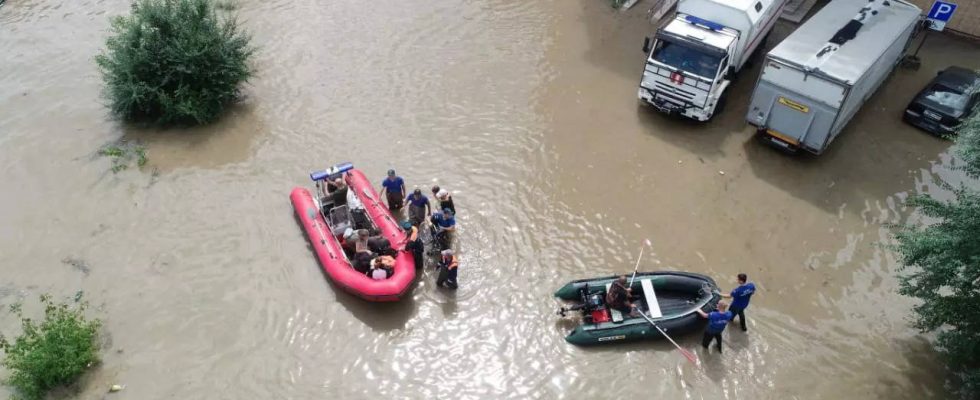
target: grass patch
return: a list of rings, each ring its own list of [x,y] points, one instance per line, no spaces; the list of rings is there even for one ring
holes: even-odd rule
[[[124,142],[122,143],[108,145],[99,150],[98,154],[104,157],[110,158],[112,163],[111,169],[114,174],[127,169],[131,165],[135,163],[138,167],[142,167],[146,164],[148,160],[145,148],[141,145],[136,143],[128,143]]]
[[[242,32],[233,16],[218,15],[217,9],[230,10],[237,6],[235,2],[226,0],[216,3],[209,0],[137,0],[132,6],[131,15],[115,17],[111,21],[111,37],[107,38],[106,49],[95,58],[105,81],[105,92],[112,114],[129,122],[169,125],[193,125],[209,123],[217,119],[228,105],[240,98],[240,86],[253,74],[248,62],[254,52],[249,36]]]
[[[73,301],[55,303],[49,295],[40,295],[40,301],[45,310],[43,318],[39,323],[24,315],[20,303],[11,306],[10,310],[21,319],[22,333],[11,341],[0,334],[0,348],[6,354],[1,364],[9,370],[11,375],[4,382],[15,389],[17,398],[32,400],[41,399],[50,389],[74,383],[85,370],[99,361],[96,339],[101,323],[98,319],[89,320],[84,315],[87,305],[79,291]]]

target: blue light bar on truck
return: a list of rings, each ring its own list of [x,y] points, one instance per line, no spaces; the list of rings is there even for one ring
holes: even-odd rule
[[[319,181],[327,179],[332,179],[337,177],[341,174],[354,168],[353,164],[350,162],[344,162],[332,166],[324,170],[311,172],[310,175],[311,180],[315,181]]]
[[[707,20],[691,15],[686,15],[685,18],[686,21],[692,24],[704,27],[713,31],[719,31],[725,28],[723,25]]]

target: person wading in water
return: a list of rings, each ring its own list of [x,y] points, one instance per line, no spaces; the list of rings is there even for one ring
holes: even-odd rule
[[[386,196],[389,210],[395,212],[401,210],[404,205],[404,202],[406,191],[404,180],[400,177],[396,175],[395,170],[390,169],[387,174],[387,178],[382,183],[381,194]]]
[[[458,268],[458,260],[452,249],[448,249],[441,252],[442,257],[439,264],[439,275],[436,284],[439,286],[444,286],[454,290],[458,288],[457,278]]]
[[[439,250],[444,250],[450,247],[452,239],[451,234],[456,231],[456,223],[454,215],[450,209],[446,208],[439,212],[434,213],[431,219],[432,226],[431,227],[433,233]]]
[[[415,188],[412,194],[408,196],[407,200],[409,207],[409,219],[412,225],[418,226],[424,221],[425,217],[431,213],[431,208],[429,200],[422,192],[419,188]]]
[[[456,211],[452,197],[448,190],[442,189],[438,186],[433,186],[431,190],[436,199],[439,201],[439,210],[447,209],[447,208],[451,210],[454,215],[456,214]]]
[[[734,317],[737,316],[740,318],[740,327],[743,332],[747,331],[746,321],[744,311],[748,306],[751,298],[755,291],[755,286],[752,282],[747,282],[747,275],[743,273],[738,273],[737,278],[739,286],[734,289],[728,294],[722,294],[723,297],[733,299],[729,310],[732,315],[731,321],[734,321]]]
[[[416,269],[417,268],[422,268],[424,264],[423,253],[424,255],[424,244],[420,236],[418,227],[407,221],[404,221],[401,226],[406,233],[406,244],[405,248],[412,254]]]
[[[707,313],[700,309],[696,310],[701,317],[708,319],[708,324],[705,330],[702,342],[703,348],[708,349],[712,340],[717,340],[717,349],[720,354],[722,351],[722,334],[727,324],[732,318],[731,312],[727,311],[729,305],[723,301],[720,301],[717,306],[717,310]]]

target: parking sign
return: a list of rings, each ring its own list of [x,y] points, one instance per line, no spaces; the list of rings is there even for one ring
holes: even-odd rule
[[[942,31],[952,16],[957,6],[956,4],[938,0],[934,2],[932,7],[927,16],[927,20],[931,22],[930,28],[937,31]]]

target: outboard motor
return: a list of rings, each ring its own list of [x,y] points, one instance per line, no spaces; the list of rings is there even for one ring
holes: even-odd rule
[[[585,309],[589,311],[593,311],[597,309],[602,309],[604,304],[604,300],[602,295],[598,293],[594,294],[591,294],[588,298],[586,302],[586,307]]]

